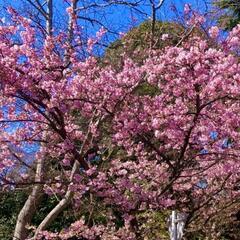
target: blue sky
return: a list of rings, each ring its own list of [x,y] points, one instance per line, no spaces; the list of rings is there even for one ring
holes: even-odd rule
[[[114,26],[120,30],[122,25],[131,27],[131,24],[134,24],[134,20],[131,18],[134,18],[136,23],[140,22],[142,19],[140,16],[130,10],[126,10],[126,7],[116,7],[118,8],[111,7],[106,11],[99,14],[98,18],[102,21],[108,22],[108,25]],[[204,0],[165,0],[163,5],[157,15],[159,20],[167,20],[176,18],[176,15],[173,10],[173,5],[175,8],[179,13],[183,10],[184,4],[188,3],[192,5],[195,9],[201,12],[206,12],[206,5]],[[0,0],[0,10],[5,9],[3,8],[10,4],[23,12],[27,12],[30,9],[28,4],[26,4],[27,0]],[[54,0],[55,4],[55,11],[54,9],[55,16],[55,20],[57,23],[61,19],[67,18],[67,15],[63,13],[66,5],[66,0]],[[142,5],[141,10],[150,14],[149,0],[144,0],[145,4]],[[83,16],[90,16],[94,17],[94,13],[87,13],[87,15],[83,12]],[[92,2],[90,1],[84,0],[86,1],[79,1],[79,5],[82,2]],[[107,2],[103,0],[100,0],[96,2]],[[4,11],[1,11],[0,15],[4,15]]]
[[[137,12],[132,10],[132,8],[126,8],[126,6],[120,5],[116,7],[111,7],[106,10],[101,10],[99,9],[95,12],[89,12],[80,11],[80,16],[84,18],[89,17],[93,19],[97,19],[108,30],[108,33],[103,40],[104,45],[107,46],[110,42],[114,42],[119,37],[119,33],[124,33],[128,32],[131,28],[136,26],[145,20],[149,19],[151,15],[151,8],[149,4],[151,0],[142,0],[144,4],[142,4],[140,8],[143,12],[147,13],[147,16],[137,14]],[[157,20],[164,21],[175,21],[179,22],[181,18],[184,6],[186,3],[191,4],[193,9],[203,13],[207,11],[205,0],[165,0],[163,5],[157,13]],[[66,0],[53,0],[54,4],[54,29],[67,29],[68,16],[65,10],[67,5]],[[27,4],[27,0],[0,0],[0,17],[5,17],[5,13],[4,9],[10,4],[20,12],[24,14],[33,9],[31,5]],[[79,23],[82,27],[83,36],[94,36],[99,29],[101,28],[101,24],[92,24],[83,20],[79,20]],[[84,0],[79,2],[78,6],[82,6],[81,4],[87,3],[91,2],[92,4],[93,0]],[[102,48],[96,49],[96,53],[100,55],[104,53],[104,48],[100,47]],[[108,0],[94,0],[94,2],[101,3],[106,3]],[[124,0],[127,1],[132,2],[135,0]],[[111,33],[111,30],[114,30],[114,34]],[[44,2],[44,0],[39,1]],[[159,0],[154,0],[157,2]]]

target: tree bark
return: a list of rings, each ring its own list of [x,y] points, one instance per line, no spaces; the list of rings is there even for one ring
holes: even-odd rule
[[[48,36],[51,36],[52,35],[53,21],[53,0],[47,0],[47,14],[46,25],[46,29]]]
[[[51,211],[44,219],[38,227],[36,231],[34,236],[34,240],[37,239],[38,236],[40,232],[47,228],[56,218],[68,205],[70,202],[72,198],[73,194],[70,187],[68,187],[68,189],[64,197]],[[72,171],[71,176],[71,181],[72,181],[75,174],[78,170],[80,165],[78,161],[75,161]]]
[[[151,50],[154,46],[154,42],[156,27],[156,19],[157,21],[156,16],[157,12],[162,6],[164,2],[164,0],[159,0],[159,2],[157,5],[154,0],[149,0],[151,5],[152,14],[151,25],[151,33],[150,46]]]
[[[70,16],[69,15],[68,30],[68,37],[69,45],[71,45],[73,37],[74,26],[73,26],[75,19],[74,21],[73,17],[74,16],[76,15],[76,11],[78,0],[72,0],[71,5],[71,7],[73,11],[73,16]]]
[[[27,238],[28,232],[26,225],[30,223],[33,216],[36,211],[37,207],[37,206],[41,200],[41,198],[43,195],[43,189],[41,184],[34,186],[31,193],[25,203],[18,216],[17,221],[14,232],[13,239],[14,240],[24,240]],[[36,172],[35,179],[36,182],[41,182],[43,174],[43,167],[44,159],[39,159],[37,162]]]

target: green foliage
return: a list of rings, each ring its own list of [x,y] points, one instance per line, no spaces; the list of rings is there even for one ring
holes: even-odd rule
[[[13,191],[7,192],[1,192],[0,195],[0,239],[3,240],[8,240],[12,239],[12,235],[16,222],[16,221],[18,214],[27,198],[27,191],[17,190]]]
[[[12,236],[15,226],[18,215],[26,200],[28,196],[28,189],[19,189],[21,190],[16,190],[8,192],[1,192],[0,195],[0,240],[11,240]],[[50,196],[44,195],[40,205],[38,206],[38,210],[33,218],[32,225],[36,225],[41,223],[44,218],[51,210],[57,203],[58,201],[55,196]],[[70,208],[68,208],[53,222],[49,228],[49,230],[54,231],[59,231],[64,228],[69,226],[73,222],[77,219]]]
[[[141,235],[145,237],[143,238],[147,240],[158,239],[165,240],[169,239],[169,236],[166,221],[167,223],[167,218],[169,217],[170,213],[169,211],[161,212],[150,210],[142,212],[138,216],[138,221],[140,225],[140,227]]]
[[[140,96],[144,96],[147,95],[152,97],[156,95],[160,92],[159,88],[158,88],[155,86],[151,85],[146,82],[145,82],[135,88],[135,93]]]
[[[230,30],[235,27],[239,22],[240,24],[240,1],[238,0],[215,0],[215,5],[220,8],[223,12],[221,16],[219,17],[218,21],[220,26],[224,28],[226,30]]]
[[[57,196],[49,196],[45,194],[43,197],[43,198],[40,205],[38,206],[38,210],[34,216],[32,222],[33,225],[39,225],[41,222],[51,210],[55,207],[59,200],[55,197]],[[64,228],[68,227],[72,222],[76,220],[76,219],[71,209],[70,208],[66,208],[61,215],[59,215],[57,219],[52,223],[48,229],[51,231],[56,232],[54,231],[59,231]]]
[[[123,53],[128,56],[129,56],[136,61],[139,62],[146,58],[147,50],[149,50],[151,41],[151,21],[146,21],[131,30],[123,37],[119,39],[114,42],[107,48],[105,52],[104,61],[105,61],[116,67],[122,66]],[[162,49],[167,46],[176,45],[179,41],[184,31],[184,27],[179,24],[172,22],[163,22],[157,21],[155,27],[154,39],[154,43],[153,48],[156,49]],[[168,40],[164,41],[161,39],[163,34],[168,34],[169,36]]]

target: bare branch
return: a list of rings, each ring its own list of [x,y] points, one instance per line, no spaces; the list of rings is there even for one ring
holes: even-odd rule
[[[30,4],[40,13],[41,13],[44,18],[47,19],[47,13],[42,6],[38,0],[36,0],[37,4],[37,5],[31,0],[25,0]]]

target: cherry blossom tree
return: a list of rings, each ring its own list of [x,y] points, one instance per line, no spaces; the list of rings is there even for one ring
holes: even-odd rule
[[[117,70],[109,65],[103,67],[93,55],[94,45],[101,40],[106,31],[102,27],[94,38],[88,39],[88,57],[83,59],[81,54],[82,48],[80,34],[75,26],[75,17],[73,8],[67,9],[72,22],[71,41],[68,34],[48,35],[43,44],[39,42],[31,22],[10,8],[11,22],[0,25],[0,64],[1,94],[0,101],[1,147],[0,176],[1,184],[6,189],[22,185],[29,185],[33,187],[28,199],[19,215],[13,239],[70,239],[75,236],[84,239],[143,239],[145,231],[143,222],[139,220],[140,214],[147,211],[164,212],[173,209],[177,209],[187,214],[187,226],[200,216],[206,220],[217,210],[231,201],[239,201],[239,191],[235,190],[239,180],[239,136],[240,85],[239,50],[240,25],[236,27],[224,40],[214,45],[210,41],[194,36],[174,46],[167,47],[162,50],[149,50],[147,58],[141,65],[126,57],[121,69]],[[78,220],[59,232],[48,232],[48,228],[67,207],[71,207],[77,211],[87,207],[90,214],[79,216]],[[58,203],[42,220],[38,226],[31,226],[31,219],[35,212],[43,191],[58,198]],[[103,209],[104,221],[94,221],[91,209],[93,202]],[[157,89],[153,95],[139,94],[139,88],[145,83]],[[27,148],[36,144],[36,154],[29,162],[26,158]],[[214,27],[209,30],[212,40],[218,38],[218,29]],[[195,17],[188,24],[196,26],[203,20],[200,16]],[[20,175],[10,175],[16,169]]]

